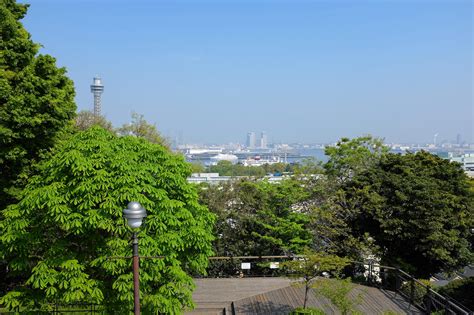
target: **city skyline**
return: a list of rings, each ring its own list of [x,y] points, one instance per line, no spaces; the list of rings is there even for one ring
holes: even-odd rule
[[[285,144],[302,146],[307,145],[331,145],[336,143],[340,138],[330,141],[323,142],[317,141],[282,141],[273,139],[269,141],[268,135],[266,131],[261,131],[259,139],[256,131],[248,131],[244,140],[235,139],[227,142],[208,142],[204,141],[196,142],[186,142],[183,138],[179,139],[177,137],[169,139],[174,146],[230,146],[241,146],[250,149],[267,149],[273,146]],[[439,134],[435,134],[431,140],[433,141],[417,142],[385,141],[387,140],[382,137],[377,137],[382,139],[386,145],[415,146],[431,146],[439,149],[447,147],[450,148],[463,148],[469,151],[474,150],[474,142],[465,141],[460,134],[456,134],[456,136],[450,139],[448,138],[444,138],[438,139]]]
[[[433,2],[414,1],[378,3],[362,1],[356,2],[265,2],[224,4],[205,2],[115,2],[112,7],[109,2],[73,1],[69,2],[33,0],[24,22],[28,29],[35,29],[32,38],[43,45],[42,53],[54,54],[60,66],[65,66],[75,83],[78,110],[92,110],[92,99],[89,87],[91,78],[98,73],[108,89],[102,98],[102,113],[116,125],[128,122],[132,111],[143,114],[148,121],[156,124],[161,133],[173,137],[181,133],[186,142],[206,142],[223,143],[239,140],[249,130],[266,130],[270,135],[269,142],[331,142],[343,137],[353,137],[369,134],[394,142],[429,143],[437,132],[439,141],[455,139],[458,133],[469,143],[474,139],[472,92],[472,5],[471,1]],[[84,23],[86,15],[89,20],[101,23]]]

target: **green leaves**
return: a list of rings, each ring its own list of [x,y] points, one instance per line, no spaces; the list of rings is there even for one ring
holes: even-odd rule
[[[141,294],[146,297],[143,307],[150,310],[171,313],[191,304],[192,278],[185,272],[204,272],[211,249],[213,217],[206,208],[197,203],[197,192],[185,181],[189,170],[183,158],[169,152],[166,148],[136,137],[118,137],[102,129],[93,127],[58,145],[53,156],[39,166],[40,174],[32,178],[22,195],[22,201],[5,209],[0,224],[0,252],[10,264],[14,263],[7,253],[14,252],[26,268],[23,274],[28,276],[26,290],[34,290],[46,301],[91,301],[105,304],[109,311],[115,313],[117,308],[128,309],[132,296],[131,259],[112,258],[131,256],[130,235],[122,219],[122,210],[130,200],[138,201],[146,208],[149,220],[139,232],[140,256],[165,256],[160,260],[141,260]]]
[[[351,139],[343,138],[333,147],[327,147],[325,150],[325,154],[330,158],[324,166],[327,175],[334,177],[341,183],[343,183],[362,171],[366,170],[373,166],[380,158],[382,156],[388,152],[388,147],[385,147],[382,140],[368,135],[367,136]]]
[[[60,137],[69,127],[71,121],[75,115],[74,88],[71,80],[66,77],[66,70],[56,66],[54,57],[46,55],[37,55],[39,46],[32,42],[29,34],[23,27],[19,21],[26,13],[27,5],[19,4],[12,0],[1,0],[0,5],[0,156],[0,203],[3,207],[17,200],[18,192],[23,188],[32,172],[36,163],[46,155]]]
[[[215,234],[219,235],[214,244],[215,252],[219,255],[279,255],[291,253],[299,253],[306,247],[311,245],[312,237],[308,229],[309,219],[307,215],[291,208],[296,204],[309,196],[308,190],[300,181],[293,179],[282,180],[279,184],[272,184],[265,181],[244,181],[216,186],[205,187],[201,192],[201,199],[218,217]]]
[[[453,270],[468,263],[473,256],[469,252],[469,227],[472,226],[474,217],[473,196],[469,189],[467,178],[462,169],[457,165],[426,152],[419,152],[415,154],[410,153],[405,155],[387,154],[373,167],[357,175],[343,188],[349,200],[357,200],[362,213],[352,221],[355,233],[369,233],[383,249],[385,264],[400,264],[418,277],[425,278],[440,270]]]

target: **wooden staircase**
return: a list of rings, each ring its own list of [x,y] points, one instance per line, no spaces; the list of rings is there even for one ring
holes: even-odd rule
[[[185,312],[185,315],[227,315],[232,314],[231,309],[231,302],[196,302],[196,308],[193,310]]]

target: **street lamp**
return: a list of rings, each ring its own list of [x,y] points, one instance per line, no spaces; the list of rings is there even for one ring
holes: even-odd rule
[[[133,268],[134,290],[134,315],[140,315],[139,289],[139,264],[138,243],[138,239],[136,229],[140,227],[145,217],[147,216],[146,211],[139,202],[130,202],[127,207],[128,208],[123,210],[123,216],[129,226],[134,229],[133,234],[132,240],[133,256]]]

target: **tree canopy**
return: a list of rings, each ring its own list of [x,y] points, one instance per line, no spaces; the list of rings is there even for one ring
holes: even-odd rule
[[[377,164],[354,177],[344,188],[345,200],[351,200],[350,207],[357,207],[358,215],[351,218],[352,233],[357,234],[370,233],[382,250],[383,263],[401,267],[419,277],[426,278],[440,270],[451,271],[469,263],[473,258],[469,243],[470,229],[474,224],[474,197],[469,188],[468,179],[463,170],[457,165],[427,152],[421,152],[404,154],[386,154]]]
[[[303,307],[305,310],[307,301],[309,289],[313,287],[315,279],[319,276],[323,276],[323,273],[330,273],[334,276],[338,277],[343,268],[347,266],[349,262],[348,258],[343,258],[333,255],[329,255],[323,252],[316,252],[306,249],[304,252],[305,256],[295,260],[287,261],[282,264],[282,268],[286,269],[289,273],[289,277],[297,280],[296,285],[300,285],[304,287],[305,291],[303,303]]]
[[[376,163],[382,155],[388,152],[388,148],[384,146],[382,139],[374,138],[369,135],[352,139],[347,138],[343,138],[334,146],[326,147],[325,154],[330,158],[324,166],[327,175],[335,178],[341,183],[351,179],[355,175],[364,170],[368,169]]]
[[[216,186],[205,186],[200,193],[202,203],[218,216],[215,233],[217,237],[214,244],[216,255],[276,255],[300,253],[312,243],[312,236],[307,227],[309,220],[306,215],[295,210],[291,207],[308,196],[305,188],[301,186],[299,182],[288,178],[277,185],[264,181],[243,181]]]
[[[185,181],[191,170],[182,157],[171,153],[165,148],[136,137],[118,137],[100,128],[93,127],[58,145],[50,159],[41,163],[39,167],[40,173],[31,179],[23,193],[21,201],[5,209],[0,220],[0,258],[7,261],[9,270],[6,281],[11,289],[0,299],[0,303],[10,308],[35,306],[44,308],[49,302],[94,302],[104,304],[110,313],[128,313],[133,301],[131,259],[108,259],[115,256],[122,257],[130,256],[129,233],[122,219],[122,210],[129,201],[138,201],[146,208],[148,215],[145,226],[140,231],[140,254],[144,256],[164,256],[163,259],[142,259],[140,273],[142,304],[144,311],[167,313],[178,313],[184,308],[192,305],[191,295],[193,287],[192,279],[187,273],[204,271],[211,251],[212,229],[214,217],[206,208],[198,203],[197,191]]]
[[[75,122],[75,126],[78,131],[84,131],[94,126],[98,126],[107,130],[112,131],[114,129],[111,122],[107,120],[104,116],[100,115],[99,116],[88,110],[83,110],[78,113]]]
[[[169,146],[168,142],[161,136],[156,127],[156,125],[152,125],[146,121],[143,115],[133,112],[132,115],[132,120],[130,124],[125,124],[121,127],[116,130],[121,135],[129,135],[144,138],[153,143],[160,144],[167,147]]]
[[[1,207],[15,201],[18,194],[30,175],[32,166],[42,158],[54,144],[58,137],[64,129],[70,126],[75,114],[74,91],[73,83],[66,75],[66,69],[55,66],[55,59],[51,56],[38,54],[39,46],[32,41],[30,35],[23,27],[20,21],[25,15],[27,10],[27,5],[17,3],[13,0],[0,0],[0,201]]]

